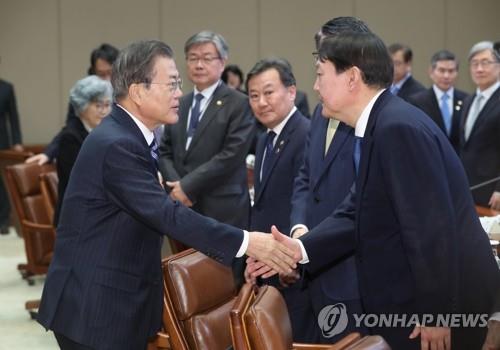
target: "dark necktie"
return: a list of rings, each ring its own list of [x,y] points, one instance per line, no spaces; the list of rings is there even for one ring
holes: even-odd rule
[[[353,156],[356,174],[357,176],[359,171],[359,166],[361,154],[361,147],[362,137],[359,137],[355,136],[355,140],[354,151]]]
[[[448,104],[448,99],[450,98],[447,93],[444,93],[441,98],[441,112],[443,119],[447,135],[449,136],[451,131],[451,121],[452,123],[451,113]]]
[[[159,163],[158,165],[159,160],[159,156],[158,145],[155,139],[153,137],[153,140],[149,146],[150,150],[151,157],[153,158],[154,163],[156,167],[156,169],[159,169]]]
[[[195,104],[191,111],[191,115],[190,122],[188,130],[188,135],[187,133],[188,138],[192,138],[193,137],[197,127],[199,120],[200,114],[200,105],[201,101],[204,97],[201,93],[197,93],[195,97]]]
[[[274,155],[273,148],[274,150],[273,142],[276,135],[277,134],[273,131],[269,131],[267,135],[266,143],[266,147],[265,154],[262,165],[261,179],[265,177],[265,173],[266,175],[269,170],[272,162],[272,159]]]

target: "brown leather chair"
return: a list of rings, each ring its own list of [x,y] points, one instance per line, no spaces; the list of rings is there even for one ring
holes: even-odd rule
[[[199,252],[191,249],[182,252],[164,259],[162,263],[164,278],[164,294],[163,331],[158,334],[161,338],[157,341],[156,348],[179,350],[213,349],[215,350],[226,349],[231,346],[231,337],[229,321],[229,313],[233,305],[237,293],[231,269],[218,263]]]
[[[53,225],[54,213],[57,205],[58,199],[58,177],[56,171],[52,171],[40,174],[40,187],[44,205],[49,220],[51,225]]]
[[[284,350],[294,349],[298,350],[305,349],[354,350],[391,350],[383,339],[377,336],[361,337],[359,333],[351,333],[336,343],[327,345],[293,343],[291,325],[285,301],[280,293],[276,288],[266,285],[259,288],[245,284],[240,291],[230,315],[231,333],[235,350],[273,350],[277,349]]]
[[[24,278],[31,282],[30,276],[46,274],[51,259],[54,246],[55,232],[50,220],[45,209],[41,192],[39,176],[44,172],[54,171],[54,165],[48,165],[40,166],[36,164],[19,163],[15,165],[7,166],[5,170],[7,188],[14,208],[20,221],[21,227],[21,232],[24,239],[27,262],[24,266],[18,267],[22,273]]]

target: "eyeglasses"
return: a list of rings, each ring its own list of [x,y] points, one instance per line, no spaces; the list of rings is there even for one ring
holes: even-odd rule
[[[320,57],[319,54],[319,52],[317,51],[313,52],[312,53],[312,57],[313,55],[314,62],[318,62]]]
[[[111,102],[104,102],[96,101],[98,102],[94,102],[94,105],[98,111],[103,111],[108,110],[111,106]]]
[[[168,88],[169,92],[174,92],[178,89],[182,89],[183,82],[181,78],[179,78],[177,79],[167,83],[157,82],[152,82],[148,84],[152,84],[161,85],[166,85]],[[146,84],[148,83],[143,83]]]
[[[219,56],[206,56],[202,57],[190,56],[191,57],[187,57],[187,63],[190,65],[195,65],[199,62],[201,61],[202,64],[207,65],[211,64],[212,62],[216,60],[220,60],[222,58]]]
[[[494,64],[495,64],[499,63],[494,61],[488,60],[482,60],[480,61],[472,61],[470,62],[470,66],[474,69],[476,69],[480,67],[484,68],[488,68],[490,66]]]

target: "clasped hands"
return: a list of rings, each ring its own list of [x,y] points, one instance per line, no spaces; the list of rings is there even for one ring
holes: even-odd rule
[[[267,278],[279,274],[281,285],[286,286],[295,282],[298,278],[298,274],[295,270],[299,261],[302,260],[302,253],[299,243],[278,231],[276,227],[272,225],[271,234],[256,232],[250,232],[248,249],[246,253],[249,257],[247,260],[247,266],[245,270],[245,278],[247,282],[255,284],[257,277]]]

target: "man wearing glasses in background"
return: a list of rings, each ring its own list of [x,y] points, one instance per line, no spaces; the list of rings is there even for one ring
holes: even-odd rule
[[[491,181],[500,175],[500,85],[499,81],[500,67],[500,57],[498,52],[494,50],[493,42],[488,41],[476,43],[471,49],[469,55],[469,61],[471,77],[477,87],[475,94],[465,100],[462,115],[460,132],[461,144],[460,155],[471,186],[478,186],[472,192],[475,203],[482,206],[490,206],[496,210],[500,210],[500,181]]]

